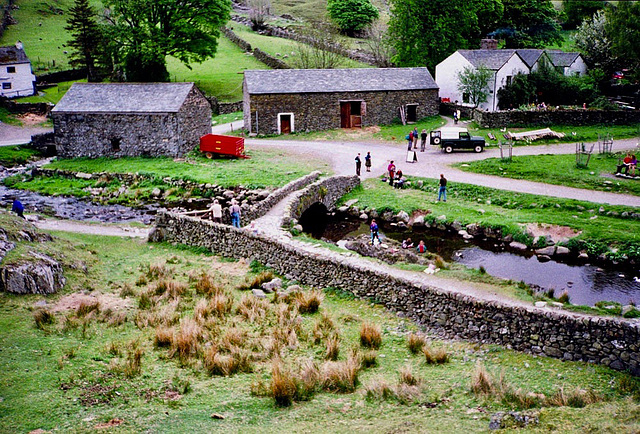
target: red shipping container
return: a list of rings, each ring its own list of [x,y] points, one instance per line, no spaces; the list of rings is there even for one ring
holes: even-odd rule
[[[208,134],[200,138],[200,150],[206,154],[207,158],[211,158],[215,155],[219,155],[232,156],[240,158],[248,158],[248,156],[244,155],[244,138],[231,136]]]

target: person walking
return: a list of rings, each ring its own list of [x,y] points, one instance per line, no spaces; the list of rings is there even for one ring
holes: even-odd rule
[[[394,163],[394,160],[391,160],[390,163],[387,168],[389,177],[389,182],[390,186],[393,186],[396,169],[396,167]]]
[[[356,172],[357,177],[358,176],[360,176],[361,170],[361,166],[362,162],[361,161],[360,154],[359,152],[355,158]]]
[[[427,130],[425,129],[423,129],[421,133],[421,147],[420,151],[423,152],[425,152],[426,143],[427,135]]]
[[[23,214],[24,210],[24,206],[23,205],[18,199],[14,198],[12,204],[12,212],[14,212],[20,217],[24,219],[26,219],[24,215]]]
[[[237,228],[241,228],[240,227],[241,207],[239,206],[238,202],[234,199],[230,208],[230,212],[232,223],[233,226]]]
[[[371,239],[371,245],[374,245],[374,239],[378,239],[378,244],[380,244],[380,240],[378,230],[379,232],[379,229],[375,219],[372,219],[372,221],[370,225]]]
[[[365,157],[365,164],[366,170],[367,172],[371,172],[371,165],[372,165],[371,161],[371,157],[370,152],[367,152],[367,154]]]
[[[414,127],[413,132],[413,149],[417,149],[417,143],[419,135],[417,127]]]
[[[222,207],[217,199],[215,199],[210,208],[211,217],[213,222],[220,223],[222,223]]]
[[[447,180],[444,176],[443,174],[440,174],[439,186],[438,201],[442,200],[441,199],[441,197],[445,203],[447,201],[446,196],[447,198]]]

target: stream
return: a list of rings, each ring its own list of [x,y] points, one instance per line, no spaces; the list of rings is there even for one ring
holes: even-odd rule
[[[556,297],[566,290],[572,304],[593,306],[598,301],[615,301],[624,305],[632,303],[640,304],[640,282],[636,280],[640,273],[636,270],[621,270],[604,269],[594,265],[581,263],[566,263],[553,261],[541,262],[532,252],[518,253],[510,251],[502,244],[494,241],[477,239],[466,241],[456,234],[433,229],[405,231],[393,225],[381,225],[380,230],[380,238],[386,237],[399,241],[410,237],[416,246],[420,240],[424,240],[429,251],[439,254],[445,261],[454,262],[476,269],[482,266],[490,276],[520,281],[546,289],[554,288]],[[308,233],[317,238],[325,238],[334,242],[345,238],[369,233],[368,223],[348,216],[328,216],[324,226],[317,217],[310,226],[302,225]]]

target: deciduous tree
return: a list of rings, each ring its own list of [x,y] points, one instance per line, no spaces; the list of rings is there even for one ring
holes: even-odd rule
[[[461,93],[469,96],[469,101],[473,104],[474,108],[487,101],[489,90],[489,79],[493,76],[493,72],[485,67],[480,67],[476,68],[470,67],[466,67],[458,73],[458,89]]]
[[[620,1],[617,6],[607,9],[606,14],[607,19],[606,28],[607,34],[612,42],[611,47],[613,54],[617,57],[628,67],[634,69],[634,73],[636,77],[640,77],[640,2],[624,2]]]
[[[346,34],[351,35],[363,29],[379,17],[379,13],[376,7],[371,4],[370,0],[328,0],[327,8],[330,18],[334,21],[341,31]]]
[[[229,20],[230,0],[103,0],[108,10],[107,18],[113,27],[113,32],[120,46],[127,81],[165,81],[169,78],[166,66],[166,56],[170,55],[177,58],[188,66],[193,62],[201,62],[215,55],[217,48],[217,40],[220,34],[219,27]]]
[[[578,49],[583,53],[587,65],[591,68],[599,68],[609,74],[615,70],[617,66],[617,60],[612,52],[612,42],[607,33],[606,26],[607,19],[604,11],[601,10],[595,13],[590,19],[586,19],[578,28],[573,38]]]
[[[590,18],[598,11],[603,9],[605,5],[605,1],[587,0],[563,0],[563,12],[565,16],[564,23],[564,28],[569,29],[574,29],[583,23],[583,21]]]
[[[499,27],[491,35],[505,40],[505,48],[531,48],[542,47],[550,43],[561,41],[560,28],[557,21],[558,13],[549,0],[502,0],[504,8],[504,14]]]

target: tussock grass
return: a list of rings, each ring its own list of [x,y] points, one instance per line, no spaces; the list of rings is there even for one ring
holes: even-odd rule
[[[269,282],[276,276],[270,271],[262,271],[257,275],[250,279],[248,279],[242,284],[237,287],[238,290],[244,291],[248,290],[261,288],[262,284]]]
[[[221,354],[216,347],[210,347],[205,351],[203,359],[203,365],[210,375],[229,377],[239,372],[249,373],[254,371],[254,366],[249,352],[238,348],[234,348],[231,354]]]
[[[565,407],[582,408],[590,404],[600,402],[604,400],[602,395],[596,393],[592,390],[575,389],[567,391],[566,392],[562,386],[554,395],[548,397],[544,402],[544,406],[557,407]]]
[[[399,384],[405,384],[411,386],[415,386],[419,385],[422,381],[420,378],[415,376],[410,366],[405,366],[399,370]]]
[[[138,308],[141,310],[147,310],[152,308],[156,306],[158,301],[155,295],[155,291],[151,290],[146,290],[141,292],[138,298]]]
[[[220,342],[220,348],[230,352],[236,347],[243,348],[247,340],[247,333],[246,331],[236,327],[231,328],[227,329],[225,333]]]
[[[324,312],[321,317],[314,323],[313,332],[312,332],[315,344],[319,344],[323,341],[328,339],[328,337],[336,331],[335,323],[331,316],[328,313]]]
[[[412,354],[419,354],[422,350],[426,343],[425,337],[414,333],[410,333],[407,338],[407,346],[409,350]]]
[[[371,400],[390,400],[395,398],[395,391],[392,385],[391,385],[383,378],[377,378],[365,386],[364,390],[366,399]]]
[[[96,300],[89,301],[84,301],[80,303],[76,310],[76,316],[80,318],[88,315],[93,312],[99,313],[100,309],[100,303]]]
[[[172,345],[174,337],[173,329],[165,326],[161,326],[156,329],[155,333],[154,344],[157,347],[169,347]]]
[[[358,375],[360,368],[360,363],[357,357],[352,356],[345,361],[329,361],[324,363],[321,370],[322,374],[322,386],[324,390],[342,393],[350,393],[354,391],[359,383]]]
[[[271,311],[271,304],[265,299],[259,299],[251,295],[244,295],[241,299],[236,310],[239,315],[251,323],[262,320],[266,317],[267,313]]]
[[[298,310],[301,314],[314,313],[318,311],[322,301],[324,298],[323,294],[320,291],[314,290],[308,292],[298,291],[294,292],[290,294],[291,302],[296,306]]]
[[[366,369],[378,366],[377,352],[373,350],[366,350],[368,351],[358,352],[358,356],[360,361],[360,365],[362,369]]]
[[[141,270],[145,277],[149,280],[153,280],[170,277],[175,271],[171,268],[166,267],[166,264],[155,263],[153,264],[144,264],[141,266]]]
[[[327,338],[326,345],[326,349],[324,357],[327,360],[335,361],[338,359],[340,347],[339,346],[339,336],[335,334]]]
[[[379,349],[382,343],[382,338],[381,334],[380,327],[374,324],[367,322],[362,324],[360,331],[360,342],[362,347],[372,349]]]
[[[272,376],[270,388],[271,395],[274,399],[276,406],[283,407],[291,406],[296,396],[296,392],[297,392],[295,380],[291,373],[283,369],[279,363],[274,363],[272,370]]]
[[[204,273],[199,275],[196,279],[194,287],[197,294],[206,296],[207,297],[212,297],[219,294],[223,294],[227,291],[221,286],[216,284],[214,278],[208,274]]]
[[[444,348],[433,348],[427,345],[422,348],[423,355],[425,356],[425,360],[427,364],[440,364],[449,363],[450,359],[448,354]]]
[[[203,330],[196,321],[190,318],[184,318],[180,324],[180,328],[174,335],[172,345],[172,356],[177,355],[181,361],[185,361],[199,351],[199,342],[202,337]]]
[[[124,283],[122,287],[119,294],[121,298],[134,297],[136,296],[136,292],[128,283]],[[146,284],[146,283],[147,282],[143,283]]]
[[[569,303],[570,301],[570,297],[569,293],[565,290],[564,290],[557,299],[559,303]]]
[[[35,324],[36,328],[42,330],[46,330],[49,325],[55,324],[55,316],[50,310],[46,309],[38,309],[33,312],[33,317]]]
[[[153,288],[153,291],[156,296],[165,295],[169,298],[174,299],[185,294],[187,291],[187,285],[181,282],[174,280],[170,280],[163,278],[156,282]]]

